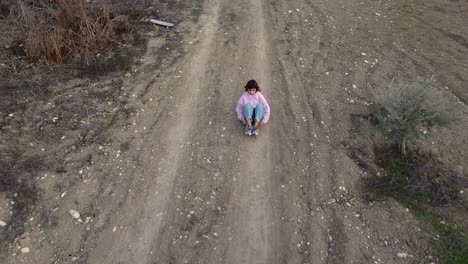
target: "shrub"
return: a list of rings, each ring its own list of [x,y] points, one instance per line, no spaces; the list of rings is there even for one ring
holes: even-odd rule
[[[31,30],[27,32],[25,44],[25,48],[27,56],[33,61],[35,61],[41,58],[44,58],[50,61],[58,63],[62,63],[65,51],[68,45],[66,45],[65,40],[62,33],[57,30],[47,30],[40,29],[36,30]]]
[[[379,131],[384,134],[389,141],[390,145],[399,149],[400,152],[404,157],[407,153],[407,149],[412,145],[419,134],[417,129],[421,126],[431,127],[436,126],[447,126],[455,120],[451,115],[450,111],[445,110],[438,102],[439,100],[432,95],[437,87],[436,83],[432,80],[421,82],[411,86],[401,86],[396,89],[390,89],[391,93],[384,96],[375,102],[377,108],[372,114],[371,124]]]
[[[11,9],[17,23],[18,27],[26,31],[25,46],[25,53],[32,62],[42,58],[58,63],[62,63],[65,57],[69,56],[87,59],[100,52],[107,49],[111,44],[116,35],[122,33],[129,31],[129,24],[127,16],[121,16],[113,14],[109,9],[90,9],[84,0],[60,0],[56,1],[46,0],[41,1],[36,1],[26,4],[20,0],[15,8]]]
[[[379,146],[375,146],[377,162],[385,171],[384,176],[370,177],[367,181],[367,186],[378,193],[397,198],[402,195],[437,203],[450,203],[458,198],[461,186],[457,181],[457,174],[449,165],[442,162],[430,152],[421,151],[415,144],[417,138],[421,134],[418,130],[423,126],[427,128],[438,126],[447,126],[455,120],[453,111],[444,108],[441,98],[435,96],[437,85],[433,79],[415,84],[389,88],[389,93],[376,100],[370,114],[370,120],[371,126],[384,135],[386,140]]]
[[[413,151],[403,157],[393,149],[387,149],[384,147],[377,150],[377,162],[385,171],[383,175],[379,176],[371,176],[366,181],[366,186],[375,193],[381,195],[395,197],[398,201],[402,197],[420,200],[425,203],[438,204],[448,204],[455,201],[459,198],[460,191],[462,187],[458,180],[457,172],[450,166],[438,160],[433,154]]]

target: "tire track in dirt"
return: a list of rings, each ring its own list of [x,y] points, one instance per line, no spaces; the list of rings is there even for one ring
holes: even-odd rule
[[[225,202],[230,200],[232,185],[237,176],[237,162],[239,158],[238,149],[231,146],[237,146],[241,143],[240,131],[234,119],[233,111],[239,87],[237,81],[243,79],[241,71],[233,70],[247,62],[238,53],[236,47],[232,47],[223,30],[228,30],[220,19],[217,25],[216,33],[214,37],[217,41],[210,46],[211,51],[206,71],[209,77],[205,78],[202,86],[204,90],[200,99],[194,110],[197,119],[183,148],[186,154],[183,159],[183,166],[178,169],[177,175],[171,197],[172,203],[165,218],[163,227],[157,240],[152,241],[152,247],[154,254],[154,263],[212,263],[223,260],[227,244],[228,230],[225,221],[225,212],[229,205]],[[224,16],[229,8],[226,2],[220,1],[220,16]]]
[[[163,147],[164,153],[159,160],[154,160],[154,143],[150,143],[146,155],[142,155],[143,159],[143,178],[149,180],[129,197],[121,207],[125,214],[117,217],[107,229],[103,230],[100,240],[90,257],[93,263],[118,263],[122,262],[137,263],[148,263],[152,252],[150,251],[151,241],[158,240],[158,234],[162,224],[163,217],[167,210],[170,195],[178,168],[182,167],[181,158],[184,154],[179,147],[184,144],[189,131],[194,123],[194,114],[192,110],[197,103],[202,86],[206,64],[210,51],[210,47],[216,27],[216,22],[218,14],[218,5],[209,1],[206,3],[208,15],[202,16],[201,22],[204,26],[201,30],[201,39],[197,47],[197,53],[188,58],[188,62],[181,62],[187,65],[198,65],[198,67],[186,67],[187,73],[181,80],[169,82],[169,88],[181,89],[191,87],[184,92],[178,91],[177,95],[184,95],[180,98],[174,98],[173,112],[169,112],[164,123],[165,131],[155,131],[155,138],[159,137]],[[150,121],[154,118],[150,116]]]
[[[230,203],[232,207],[227,213],[231,230],[232,239],[227,250],[226,263],[273,263],[278,260],[279,253],[278,246],[280,239],[278,229],[276,225],[277,215],[274,205],[277,200],[276,196],[278,184],[272,176],[272,141],[271,128],[265,127],[256,139],[248,138],[242,141],[239,146],[240,160],[238,171],[238,180],[234,185]],[[248,17],[247,32],[244,40],[252,43],[246,55],[252,62],[245,68],[259,82],[261,87],[267,87],[264,91],[267,98],[271,93],[271,80],[270,63],[267,55],[269,48],[262,2],[258,0],[250,2]]]
[[[273,250],[261,247],[280,240],[272,237],[271,204],[276,200],[269,190],[278,186],[269,176],[271,150],[265,148],[270,139],[268,126],[262,133],[263,139],[246,138],[242,134],[242,129],[235,117],[234,111],[237,98],[242,92],[242,87],[249,78],[258,79],[263,88],[269,89],[268,77],[260,71],[266,71],[265,42],[251,42],[258,37],[259,27],[263,25],[250,15],[259,11],[259,2],[253,8],[249,0],[238,3],[220,2],[220,16],[229,17],[231,22],[220,19],[214,37],[217,41],[212,43],[205,69],[207,77],[203,78],[201,96],[193,106],[193,117],[195,121],[187,133],[186,141],[178,147],[182,153],[179,158],[182,165],[177,168],[172,190],[168,197],[170,205],[164,213],[160,231],[149,243],[148,249],[153,263],[213,263],[224,259],[237,261],[241,250],[252,248],[251,263],[257,263]],[[252,235],[242,229],[245,224],[257,230],[255,239],[246,244],[234,244]],[[251,162],[246,173],[245,163],[251,160],[252,155],[258,156],[262,165],[261,170],[257,170]],[[254,143],[264,147],[247,156],[242,153],[252,149]],[[226,33],[233,31],[242,32],[237,39]],[[251,195],[247,192],[253,188],[258,194]],[[248,212],[245,216],[237,215],[237,212]],[[251,29],[250,23],[260,23]],[[262,187],[260,191],[256,190],[258,185]],[[267,221],[271,226],[262,225]],[[239,228],[244,232],[239,235]],[[242,19],[251,16],[249,20]],[[252,206],[250,202],[257,203]]]
[[[330,142],[331,136],[330,130],[333,126],[333,113],[327,104],[333,88],[321,85],[317,74],[328,70],[326,63],[328,52],[327,46],[331,44],[331,37],[326,26],[327,22],[323,13],[315,3],[307,2],[299,2],[295,4],[274,2],[276,9],[272,17],[290,13],[285,11],[297,8],[295,14],[274,19],[280,23],[276,27],[283,28],[281,23],[285,23],[286,39],[277,46],[279,70],[278,75],[284,77],[279,81],[284,90],[285,97],[289,102],[291,113],[285,113],[285,120],[293,118],[295,122],[286,122],[296,131],[288,133],[290,138],[295,134],[298,139],[303,139],[304,145],[298,143],[292,144],[294,152],[303,160],[299,164],[309,164],[305,168],[311,172],[299,172],[298,176],[303,195],[299,197],[298,203],[304,205],[287,213],[289,217],[302,219],[307,216],[307,220],[285,228],[301,234],[301,240],[296,239],[297,251],[291,251],[289,259],[295,262],[330,263],[344,263],[347,240],[343,224],[334,207],[328,205],[335,195],[338,184],[338,167],[335,160],[337,155]]]
[[[238,97],[242,92],[242,85],[250,78],[254,77],[259,80],[263,87],[268,87],[267,78],[259,70],[264,70],[266,56],[260,54],[265,51],[264,42],[254,44],[250,40],[257,37],[259,25],[234,42],[217,27],[215,37],[218,41],[211,46],[206,70],[208,77],[204,78],[201,85],[203,95],[194,106],[193,117],[197,120],[190,130],[185,143],[181,145],[181,165],[177,170],[172,190],[170,196],[171,206],[167,208],[160,233],[151,241],[149,249],[154,263],[188,262],[193,263],[204,263],[217,261],[234,256],[238,258],[238,249],[247,249],[267,244],[257,238],[248,244],[232,244],[238,239],[237,224],[248,225],[262,233],[258,237],[271,235],[270,226],[265,232],[263,222],[269,221],[270,206],[265,204],[273,200],[262,191],[261,198],[257,199],[257,195],[244,197],[243,192],[257,186],[267,189],[271,188],[267,171],[270,167],[269,158],[263,163],[260,173],[252,165],[246,174],[244,165],[238,166],[250,158],[241,153],[251,149],[254,138],[245,138],[233,112]],[[242,12],[236,19],[242,29],[248,28],[250,21],[242,22],[242,16],[248,17],[251,13],[245,13],[251,5],[247,2],[234,4],[221,2],[220,5],[225,8],[223,15],[227,12]],[[268,127],[262,134],[264,139],[258,139],[264,148],[269,139]],[[263,221],[252,219],[251,213],[257,215],[261,210],[265,215]],[[254,152],[263,161],[263,152],[269,154],[270,150],[261,149]],[[248,219],[233,213],[249,209]],[[256,264],[259,256],[253,253],[251,261]],[[246,200],[255,202],[260,201],[253,208]],[[221,29],[231,30],[233,23]],[[250,237],[251,233],[242,233],[243,237]],[[252,177],[255,184],[246,182]],[[254,252],[264,252],[262,248]],[[275,242],[279,239],[268,239]],[[225,118],[232,115],[233,119]],[[267,254],[262,253],[265,258]]]

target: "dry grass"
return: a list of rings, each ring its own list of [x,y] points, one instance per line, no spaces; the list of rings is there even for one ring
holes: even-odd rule
[[[46,30],[40,29],[38,30],[31,30],[27,33],[26,37],[25,46],[26,53],[31,60],[35,61],[42,58],[58,63],[62,63],[63,61],[64,50],[66,49],[66,45],[62,34],[55,30],[48,31]]]
[[[129,26],[128,17],[116,15],[108,9],[90,9],[84,0],[52,0],[32,1],[26,2],[19,0],[12,10],[11,16],[17,27],[20,28],[26,32],[24,42],[25,53],[31,61],[36,61],[42,59],[57,63],[62,63],[67,57],[88,59],[104,50],[108,49],[117,35],[129,31]]]

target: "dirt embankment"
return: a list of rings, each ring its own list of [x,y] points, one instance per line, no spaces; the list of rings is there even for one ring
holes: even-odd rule
[[[335,1],[208,1],[189,4],[160,2],[157,13],[183,11],[186,17],[165,35],[153,33],[140,64],[133,68],[127,78],[118,78],[118,97],[129,110],[125,117],[109,124],[103,139],[84,151],[63,146],[64,163],[60,169],[43,167],[32,172],[42,193],[27,219],[23,235],[5,252],[5,263],[63,263],[74,261],[81,263],[367,263],[410,263],[437,262],[427,241],[430,237],[408,211],[393,202],[365,204],[357,187],[357,181],[369,172],[348,156],[350,147],[358,148],[363,159],[372,160],[371,145],[352,131],[351,113],[365,113],[373,96],[384,92],[386,85],[395,79],[399,82],[409,82],[434,75],[447,86],[444,96],[466,114],[466,99],[462,88],[468,78],[466,70],[467,48],[462,41],[468,34],[463,27],[466,18],[456,11],[465,8],[460,2],[426,3],[399,1],[388,2]],[[272,109],[272,121],[262,128],[258,138],[245,137],[234,113],[234,108],[245,81],[257,78]],[[462,136],[468,120],[463,116],[456,127],[428,137],[433,144],[432,150],[461,166],[467,168],[466,139]],[[57,137],[86,141],[86,136],[65,132]],[[82,214],[74,220],[69,213],[70,208]],[[432,15],[441,18],[437,24],[427,23]],[[21,254],[18,246],[30,248],[30,252]],[[78,112],[90,116],[93,111]],[[89,100],[97,97],[90,93]]]

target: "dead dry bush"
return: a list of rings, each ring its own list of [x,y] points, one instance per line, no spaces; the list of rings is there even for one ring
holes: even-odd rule
[[[453,205],[460,197],[460,192],[463,188],[463,179],[456,171],[452,165],[444,163],[430,152],[416,151],[412,151],[405,156],[400,155],[396,148],[381,147],[377,147],[376,152],[377,162],[385,171],[383,175],[377,176],[371,176],[366,179],[366,187],[374,193],[378,195],[394,197],[396,200],[409,198],[434,205]]]
[[[109,48],[114,40],[118,35],[129,31],[129,22],[127,16],[114,14],[111,10],[106,8],[101,9],[89,8],[84,0],[64,0],[50,1],[44,0],[40,1],[25,2],[19,1],[17,6],[13,13],[18,25],[26,31],[25,45],[25,52],[30,61],[36,61],[43,58],[49,61],[57,63],[63,63],[66,58],[71,58],[88,59],[99,53],[104,51]]]
[[[26,34],[25,48],[27,56],[33,61],[43,58],[58,63],[62,63],[63,59],[64,51],[67,47],[62,34],[56,31],[50,31],[41,29],[31,30]]]

